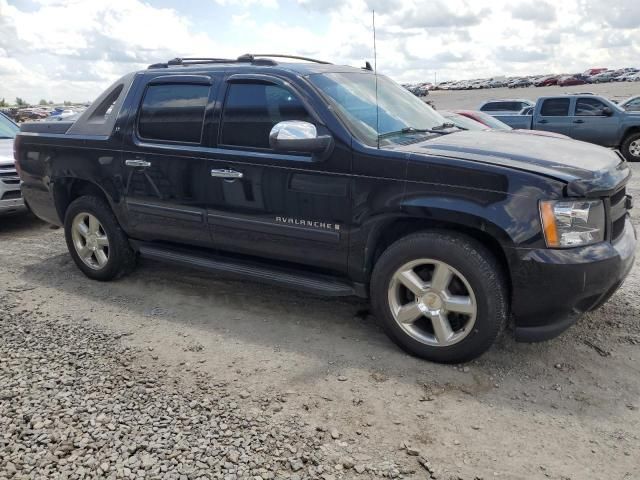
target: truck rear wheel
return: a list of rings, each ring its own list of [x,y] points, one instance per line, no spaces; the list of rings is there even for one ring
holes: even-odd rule
[[[630,162],[635,162],[640,161],[640,132],[629,134],[625,139],[621,147],[621,151],[626,160]]]
[[[480,243],[468,236],[443,232],[425,232],[406,237],[396,242],[383,253],[374,269],[371,285],[371,295],[374,311],[388,336],[407,352],[422,358],[443,363],[466,362],[482,354],[490,347],[503,329],[507,318],[507,292],[502,271],[494,256]]]
[[[95,280],[106,281],[114,279],[130,272],[135,267],[136,255],[128,243],[128,239],[107,203],[103,200],[94,196],[82,196],[73,201],[69,206],[65,215],[65,236],[68,249],[75,263],[86,276]]]

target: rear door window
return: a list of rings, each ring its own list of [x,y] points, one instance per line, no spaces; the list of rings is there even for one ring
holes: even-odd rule
[[[299,120],[313,123],[312,119],[304,106],[297,96],[287,89],[277,85],[258,83],[229,83],[223,114],[220,144],[265,149],[270,149],[269,138],[272,127],[280,122],[288,120]]]
[[[570,98],[558,98],[556,99],[548,99],[543,102],[540,113],[543,116],[568,116],[569,112],[570,104]]]
[[[161,85],[150,85],[147,89],[140,110],[138,122],[138,135],[145,139],[186,143],[201,143],[205,111],[208,100],[210,86],[206,85],[186,84],[163,84]]]
[[[581,98],[577,100],[576,111],[576,116],[604,116],[604,110],[607,106],[601,101],[597,99],[589,98]]]

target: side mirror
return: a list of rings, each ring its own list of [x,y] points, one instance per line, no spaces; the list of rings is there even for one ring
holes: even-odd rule
[[[273,127],[269,136],[269,143],[271,148],[276,151],[289,152],[311,153],[316,161],[324,160],[330,154],[333,147],[333,138],[329,135],[318,136],[316,126],[307,122],[294,120],[280,122]]]
[[[609,117],[613,115],[613,110],[609,107],[604,107],[602,110],[602,114],[605,116]]]

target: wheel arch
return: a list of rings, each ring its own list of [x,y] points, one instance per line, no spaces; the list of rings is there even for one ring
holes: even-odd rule
[[[640,125],[634,125],[636,126],[632,126],[625,129],[622,136],[620,140],[620,146],[624,145],[623,144],[629,136],[635,134],[640,133]]]
[[[479,242],[493,254],[498,262],[505,276],[510,295],[511,285],[511,279],[508,256],[505,247],[511,243],[508,234],[497,226],[482,219],[476,218],[474,222],[464,221],[466,222],[456,221],[456,215],[452,219],[436,218],[425,218],[406,216],[388,220],[377,225],[368,238],[366,249],[365,264],[365,271],[369,277],[377,261],[385,250],[398,240],[415,233],[427,231],[445,231],[465,235]]]
[[[112,198],[102,187],[95,183],[85,179],[70,177],[62,177],[55,180],[53,187],[53,194],[56,210],[61,221],[64,222],[66,212],[70,204],[76,199],[82,196],[89,195],[95,196],[107,202],[111,208],[115,211]]]

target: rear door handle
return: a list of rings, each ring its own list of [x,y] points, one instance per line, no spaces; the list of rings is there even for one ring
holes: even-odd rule
[[[538,123],[543,124],[549,123],[548,122],[548,120],[542,119],[538,121]]]
[[[584,123],[584,120],[578,119],[579,120],[574,120],[573,124],[574,123],[576,124],[580,124]]]
[[[226,169],[211,169],[211,176],[213,177],[231,179],[239,179],[243,178],[243,173],[234,170]]]
[[[144,168],[149,167],[151,166],[151,162],[145,160],[139,159],[128,159],[126,160],[125,161],[125,165],[131,167],[140,167]]]

